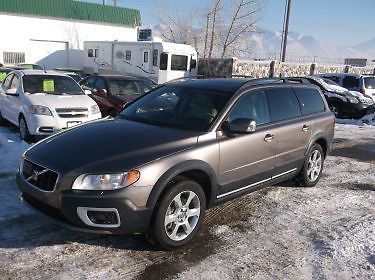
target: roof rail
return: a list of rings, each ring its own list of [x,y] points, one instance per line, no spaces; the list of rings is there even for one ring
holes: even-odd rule
[[[192,76],[176,78],[177,79],[173,79],[164,83],[164,84],[168,84],[172,83],[185,81],[189,80],[198,79],[203,79],[206,77],[203,75],[192,75]]]

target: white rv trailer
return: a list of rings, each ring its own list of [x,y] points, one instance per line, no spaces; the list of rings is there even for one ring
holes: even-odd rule
[[[135,41],[131,42],[119,41],[84,41],[84,47],[85,53],[84,70],[87,74],[119,72],[125,74],[134,74],[144,76],[150,78],[159,84],[178,78],[197,75],[197,53],[195,49],[189,45],[155,41]]]

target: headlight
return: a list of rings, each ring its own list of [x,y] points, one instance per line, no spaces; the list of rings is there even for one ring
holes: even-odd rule
[[[97,105],[92,105],[91,108],[91,114],[99,114],[100,112],[99,106]]]
[[[347,100],[348,99],[350,103],[354,103],[355,104],[359,103],[359,100],[355,97],[351,96],[347,96]]]
[[[79,190],[114,190],[122,188],[127,187],[133,184],[138,180],[140,176],[140,172],[136,170],[132,170],[124,173],[109,174],[95,175],[83,174],[76,178],[73,184],[72,189]]]
[[[48,115],[52,116],[52,114],[49,108],[45,106],[37,105],[33,105],[29,106],[29,113],[39,115]]]

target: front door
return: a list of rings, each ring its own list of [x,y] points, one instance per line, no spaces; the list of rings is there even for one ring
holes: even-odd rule
[[[141,66],[143,71],[146,73],[151,73],[151,67],[150,50],[148,49],[143,49],[141,50],[142,58],[142,62]]]
[[[277,143],[273,137],[275,133],[270,123],[270,119],[267,100],[265,91],[260,90],[250,91],[241,96],[230,111],[225,121],[231,122],[236,119],[241,118],[251,119],[256,121],[257,127],[255,132],[244,134],[228,135],[221,131],[218,132],[218,140],[220,148],[219,183],[221,187],[220,192],[217,198],[220,198],[255,187],[261,183],[270,180],[275,164],[275,158]]]

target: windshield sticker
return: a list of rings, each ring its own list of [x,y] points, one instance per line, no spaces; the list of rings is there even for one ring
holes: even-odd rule
[[[50,80],[43,80],[43,92],[54,92],[54,80],[48,79]]]
[[[0,72],[0,82],[2,82],[6,77],[7,73],[5,72]]]

